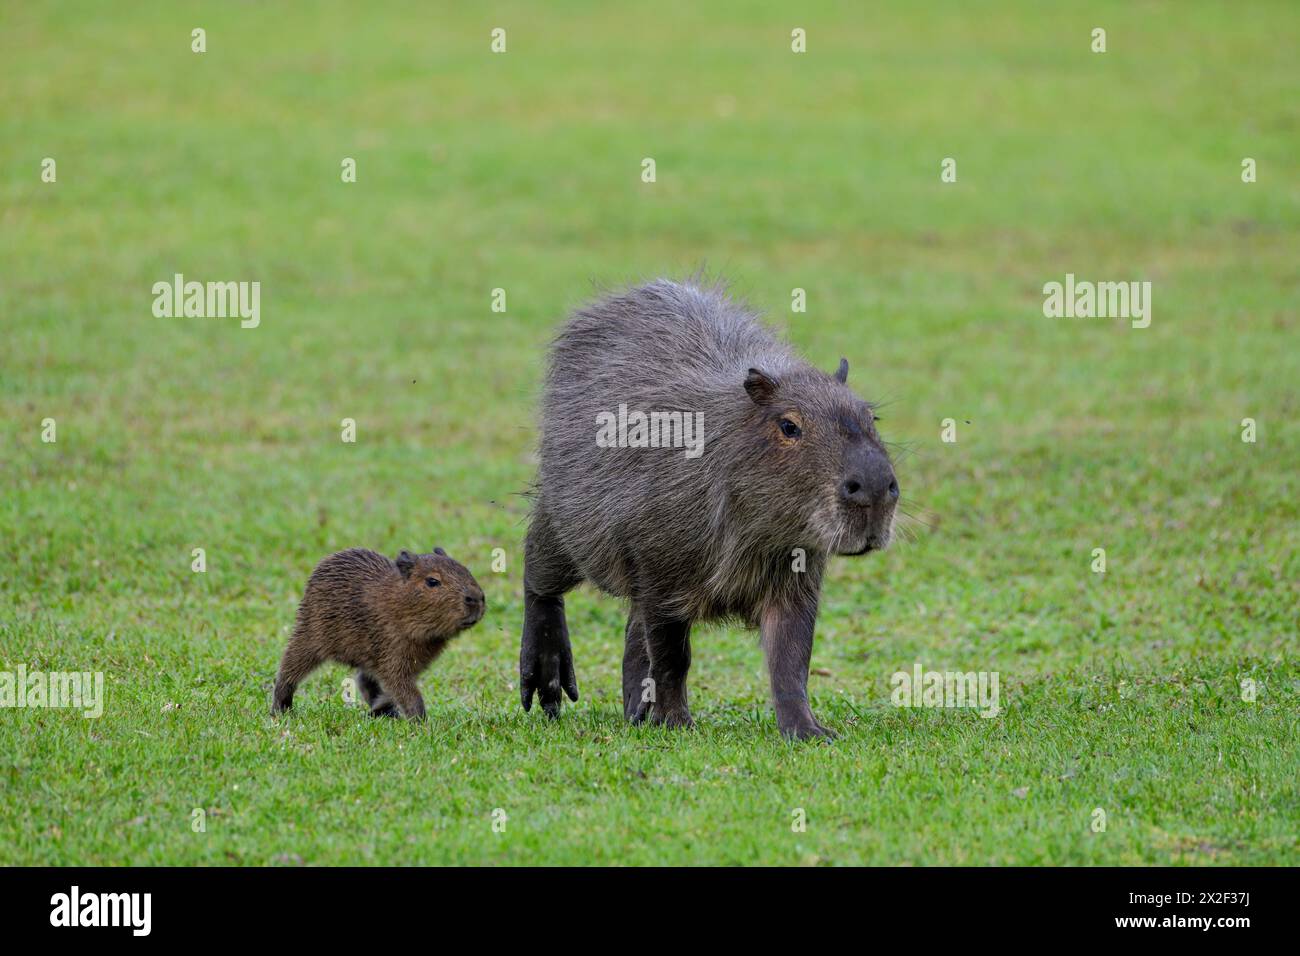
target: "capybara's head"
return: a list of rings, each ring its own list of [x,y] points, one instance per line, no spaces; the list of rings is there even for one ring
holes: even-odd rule
[[[834,376],[806,366],[779,378],[751,367],[743,385],[754,405],[749,425],[753,430],[750,446],[754,453],[746,471],[746,482],[753,482],[758,501],[778,511],[787,527],[794,527],[819,543],[829,553],[856,555],[886,547],[890,541],[899,489],[889,457],[876,431],[873,409],[847,387],[848,362],[842,359]]]
[[[403,580],[398,592],[397,602],[399,606],[392,611],[410,623],[413,633],[427,632],[430,637],[449,638],[478,622],[483,616],[486,607],[484,593],[471,573],[462,565],[448,556],[440,547],[431,553],[415,554],[403,550],[394,561]]]

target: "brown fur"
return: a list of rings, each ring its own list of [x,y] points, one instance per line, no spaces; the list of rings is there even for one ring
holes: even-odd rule
[[[483,592],[470,572],[439,549],[432,553],[415,555],[403,550],[395,561],[368,549],[353,548],[326,557],[313,571],[298,611],[296,625],[281,662],[274,691],[273,714],[290,708],[297,684],[320,665],[331,660],[358,668],[357,684],[373,715],[423,719],[426,710],[416,682],[420,673],[440,655],[456,634],[480,621],[486,608]]]

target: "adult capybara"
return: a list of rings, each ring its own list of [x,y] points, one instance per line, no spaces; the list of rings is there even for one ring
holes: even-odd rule
[[[630,602],[623,663],[624,716],[674,726],[691,725],[685,682],[690,662],[690,628],[695,621],[735,618],[760,629],[779,729],[789,737],[831,736],[808,707],[807,683],[822,573],[830,554],[858,555],[888,545],[899,491],[890,461],[877,434],[871,407],[846,387],[847,361],[832,376],[811,367],[719,288],[661,280],[598,301],[576,312],[553,343],[543,399],[539,469],[525,551],[525,613],[520,652],[521,697],[527,711],[535,692],[548,716],[558,717],[563,692],[576,701],[578,695],[562,596],[585,579]]]

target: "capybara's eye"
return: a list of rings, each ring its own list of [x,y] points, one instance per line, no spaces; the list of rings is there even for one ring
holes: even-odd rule
[[[789,438],[797,438],[801,436],[801,429],[796,423],[787,418],[782,418],[779,422],[779,427],[784,435]]]
[[[425,582],[428,587],[432,588],[440,586],[441,582],[437,579],[433,577],[428,577]]]

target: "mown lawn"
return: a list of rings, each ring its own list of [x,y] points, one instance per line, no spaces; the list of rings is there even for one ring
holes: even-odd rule
[[[861,10],[854,4],[522,4],[92,4],[13,4],[0,19],[0,670],[103,671],[108,697],[100,720],[52,709],[0,709],[0,864],[234,863],[1295,864],[1300,857],[1297,473],[1300,117],[1295,4],[1103,3],[1070,14],[1032,2]],[[886,554],[832,563],[814,652],[814,710],[841,735],[831,747],[779,740],[755,638],[739,629],[697,628],[690,733],[624,725],[619,698],[622,607],[586,590],[568,604],[582,699],[555,725],[521,711],[515,686],[526,502],[542,351],[557,321],[598,287],[701,267],[723,273],[823,368],[847,355],[858,391],[880,402],[912,523],[910,538]],[[371,720],[341,700],[342,667],[318,671],[286,720],[268,716],[269,686],[308,572],[325,553],[351,546],[445,548],[472,568],[488,594],[489,615],[424,677],[428,725]],[[1065,277],[1153,282],[1153,323],[1043,317],[1042,285]],[[999,673],[1003,714],[892,707],[890,675],[913,667]],[[261,281],[261,320],[154,318],[152,284],[180,272],[193,279]],[[790,52],[792,28],[807,29],[808,53]],[[957,183],[939,181],[942,158],[957,159]],[[1107,28],[1107,53],[1089,52],[1095,26]],[[507,53],[488,50],[496,26],[507,29]],[[207,30],[207,53],[190,52],[193,28]],[[341,183],[342,158],[357,160],[357,182]],[[1241,182],[1242,158],[1256,159],[1258,182]],[[791,312],[791,289],[806,289],[807,312]],[[41,182],[43,158],[57,160],[57,182]],[[340,441],[342,419],[357,421],[357,442]],[[657,182],[641,182],[643,158],[656,159]],[[207,572],[191,572],[192,549],[206,550]]]

